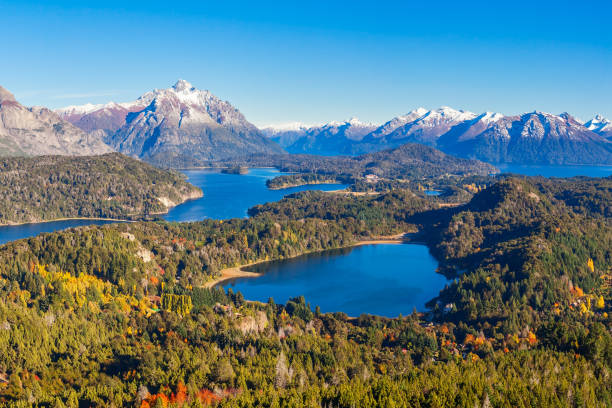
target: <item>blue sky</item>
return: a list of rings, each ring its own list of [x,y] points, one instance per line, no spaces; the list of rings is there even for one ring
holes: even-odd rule
[[[363,120],[381,122],[420,106],[432,108],[444,105],[480,112],[487,110],[511,114],[537,110],[559,113],[565,110],[585,120],[597,113],[612,118],[612,33],[610,29],[611,1],[559,1],[467,2],[351,1],[266,2],[188,1],[162,2],[146,1],[0,1],[0,25],[3,36],[0,69],[0,84],[13,92],[23,104],[59,107],[74,104],[132,100],[149,89],[169,87],[180,77],[233,103],[253,122],[259,125],[295,121],[313,123],[357,117]]]

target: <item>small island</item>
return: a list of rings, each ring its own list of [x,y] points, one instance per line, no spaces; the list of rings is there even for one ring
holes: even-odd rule
[[[332,175],[325,175],[308,173],[306,174],[295,174],[278,176],[272,179],[266,181],[266,186],[272,190],[277,190],[301,186],[304,185],[327,184],[346,183],[350,182],[349,178],[345,178]]]
[[[248,174],[249,170],[247,166],[232,166],[234,167],[225,168],[221,170],[222,173],[227,174],[244,175]]]

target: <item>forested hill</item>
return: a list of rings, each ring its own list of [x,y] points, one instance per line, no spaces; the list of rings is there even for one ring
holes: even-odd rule
[[[482,161],[463,159],[448,155],[436,149],[419,144],[413,144],[409,143],[396,148],[354,157],[346,156],[285,155],[254,155],[244,158],[224,161],[220,164],[247,165],[251,167],[272,166],[282,171],[356,177],[360,178],[370,173],[385,178],[408,178],[439,177],[447,174],[464,175],[475,174],[484,175],[496,172],[496,168]]]
[[[612,355],[611,312],[612,224],[607,208],[612,200],[612,179],[585,179],[554,180],[507,178],[477,193],[470,202],[455,207],[441,206],[437,197],[420,197],[408,190],[398,190],[375,196],[355,196],[308,191],[252,209],[248,219],[187,223],[141,222],[78,228],[13,242],[0,247],[0,403],[46,406],[99,406],[180,407],[213,405],[235,407],[284,406],[290,407],[489,406],[610,406],[612,402]],[[440,262],[442,271],[455,277],[432,303],[429,316],[417,313],[393,319],[364,315],[351,320],[341,313],[321,314],[301,296],[284,304],[246,302],[240,294],[202,288],[221,268],[346,245],[366,237],[416,229]]]
[[[161,170],[150,165],[117,153],[111,153],[99,156],[83,156],[79,157],[55,156],[0,158],[0,224],[35,222],[64,218],[79,217],[115,218],[128,219],[166,212],[169,207],[180,203],[190,198],[201,196],[202,192],[197,188],[187,183],[180,173]]]

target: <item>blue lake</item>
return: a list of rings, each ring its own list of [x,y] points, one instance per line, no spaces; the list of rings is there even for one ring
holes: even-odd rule
[[[505,164],[496,164],[495,166],[499,168],[502,173],[512,173],[530,176],[557,177],[563,178],[564,177],[584,176],[595,177],[607,177],[612,175],[612,166],[592,166],[570,165],[527,165]]]
[[[425,303],[435,297],[448,281],[445,277],[435,272],[438,264],[424,245],[410,244],[377,244],[323,252],[280,261],[275,261],[249,267],[248,270],[263,273],[261,277],[232,279],[224,282],[220,286],[242,292],[246,299],[267,302],[270,296],[278,303],[285,303],[288,299],[303,295],[313,308],[318,304],[323,312],[344,312],[351,316],[358,316],[363,313],[392,317],[410,314],[414,308],[421,311],[426,309]]]
[[[184,171],[188,178],[189,182],[201,188],[204,194],[202,198],[190,201],[173,208],[163,217],[169,221],[195,221],[207,218],[218,219],[241,218],[247,216],[247,210],[256,205],[280,200],[285,196],[296,192],[308,190],[316,190],[329,191],[347,188],[344,184],[332,184],[308,185],[279,190],[271,190],[266,187],[266,180],[285,174],[275,169],[251,169],[247,175],[224,174],[216,170],[209,170],[194,170]]]
[[[173,208],[164,218],[170,221],[195,221],[207,218],[220,219],[239,218],[246,217],[248,208],[258,204],[279,200],[286,195],[305,190],[331,190],[344,189],[346,185],[336,184],[311,185],[279,190],[269,190],[266,186],[266,180],[284,174],[274,169],[251,169],[247,175],[224,174],[216,169],[184,171],[189,181],[203,190],[204,196],[199,199],[190,201]],[[114,221],[96,220],[64,220],[48,222],[28,224],[13,226],[0,226],[0,244],[19,239],[35,236],[44,232],[50,232],[87,225],[99,225],[111,223]]]
[[[101,220],[63,220],[61,221],[56,221],[18,225],[14,226],[0,226],[0,245],[12,241],[24,238],[35,236],[41,233],[52,232],[69,228],[90,225],[102,225],[112,223],[115,221]]]

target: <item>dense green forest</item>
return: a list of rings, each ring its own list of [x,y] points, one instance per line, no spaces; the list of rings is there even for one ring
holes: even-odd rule
[[[457,175],[486,175],[496,172],[495,167],[481,161],[457,158],[425,145],[409,143],[396,148],[354,157],[344,156],[288,155],[284,154],[272,155],[253,155],[209,164],[230,166],[245,165],[249,167],[275,167],[284,172],[312,173],[316,174],[358,178],[371,174],[386,178],[411,178],[438,177],[452,174]]]
[[[35,222],[71,217],[131,219],[166,212],[169,205],[174,205],[202,194],[200,190],[186,182],[184,176],[180,173],[161,170],[150,165],[117,153],[112,153],[98,156],[84,157],[54,156],[0,158],[0,224]]]
[[[348,177],[339,177],[327,175],[310,173],[303,174],[299,174],[281,175],[266,181],[266,186],[271,189],[281,189],[298,186],[312,184],[348,183],[352,183],[352,178]]]
[[[468,203],[448,205],[442,198],[422,195],[418,190],[398,189],[369,197],[306,191],[249,210],[250,219],[188,223],[144,222],[78,228],[14,242],[0,247],[0,401],[11,406],[218,406],[241,407],[268,406],[316,407],[569,406],[612,406],[612,336],[611,332],[612,228],[609,210],[612,199],[612,178],[552,180],[508,177],[484,189],[476,188]],[[440,262],[440,271],[453,279],[432,302],[428,313],[413,313],[394,319],[363,315],[352,319],[341,313],[322,314],[302,296],[284,304],[247,302],[240,293],[202,287],[226,267],[349,245],[360,239],[413,231],[409,238],[425,242]]]

